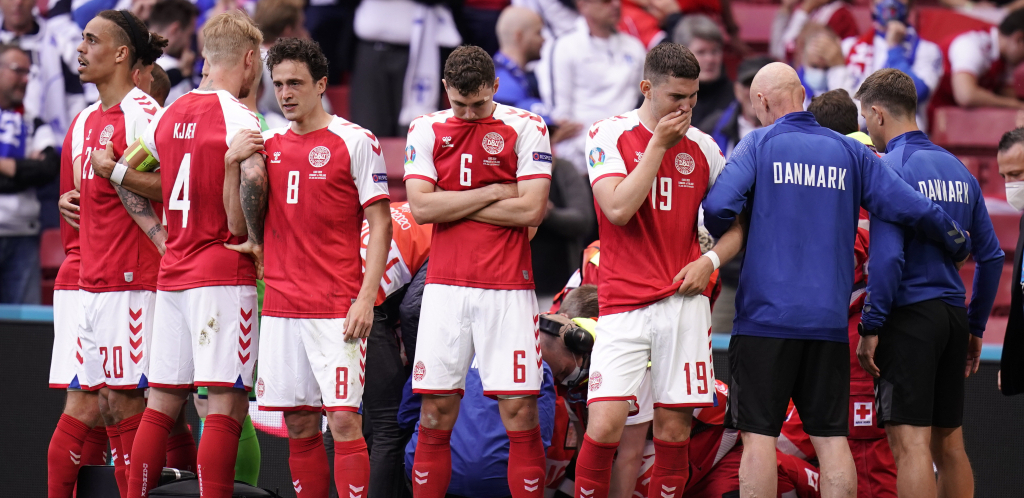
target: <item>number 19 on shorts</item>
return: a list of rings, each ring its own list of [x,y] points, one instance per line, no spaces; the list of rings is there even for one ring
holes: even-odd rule
[[[696,387],[697,394],[707,394],[709,391],[709,384],[708,379],[707,366],[705,362],[698,362],[694,363],[685,363],[684,366],[687,395],[693,395],[692,389]],[[692,374],[696,381],[691,382],[691,365],[693,366],[693,370]]]

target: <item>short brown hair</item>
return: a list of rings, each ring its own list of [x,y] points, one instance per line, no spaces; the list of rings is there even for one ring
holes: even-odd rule
[[[844,135],[853,133],[859,130],[857,107],[845,89],[836,89],[824,93],[814,98],[808,108],[820,125]]]
[[[153,7],[148,20],[149,26],[154,29],[159,29],[171,26],[177,22],[182,29],[186,28],[197,19],[199,15],[199,9],[188,0],[160,0]]]
[[[484,87],[492,87],[495,80],[495,71],[492,58],[485,50],[477,46],[469,45],[464,45],[455,49],[446,60],[444,68],[444,78],[447,85],[456,89],[462,96],[467,96],[477,92]]]
[[[267,65],[272,74],[274,67],[286,60],[290,60],[300,63],[304,63],[312,76],[312,81],[315,83],[328,75],[328,61],[317,42],[312,40],[293,38],[281,38],[269,50],[267,54]]]
[[[213,16],[205,23],[202,32],[204,40],[203,57],[213,64],[234,62],[240,60],[248,50],[256,50],[255,57],[259,57],[258,51],[263,39],[262,33],[245,13],[239,10],[233,10]]]
[[[646,55],[643,78],[653,83],[659,82],[668,75],[676,78],[697,79],[700,73],[700,66],[693,53],[685,46],[675,43],[661,43],[655,47]]]
[[[571,318],[576,318],[580,317],[589,318],[597,317],[599,314],[598,295],[596,285],[588,284],[579,287],[569,292],[564,299],[559,309],[559,313],[563,314]]]
[[[296,27],[302,19],[303,5],[301,1],[291,0],[260,0],[256,5],[254,16],[254,21],[261,30],[266,43],[273,43],[281,36],[288,27]]]
[[[917,101],[917,94],[916,87],[911,77],[896,69],[888,68],[876,71],[863,81],[855,97],[861,101],[861,107],[881,106],[895,116],[907,117],[916,115]]]
[[[164,69],[160,66],[154,64],[152,71],[153,82],[151,83],[150,90],[150,95],[163,107],[168,96],[171,87],[169,77]]]

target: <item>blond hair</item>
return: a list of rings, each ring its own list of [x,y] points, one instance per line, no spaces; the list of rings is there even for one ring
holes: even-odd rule
[[[258,51],[263,39],[262,33],[245,13],[239,10],[234,10],[214,16],[205,23],[202,32],[204,40],[203,57],[213,64],[221,64],[239,61],[250,50],[257,51],[255,55],[259,57]]]

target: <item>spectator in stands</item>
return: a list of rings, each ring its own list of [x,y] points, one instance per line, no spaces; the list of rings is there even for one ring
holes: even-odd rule
[[[255,23],[261,30],[264,36],[261,48],[261,56],[265,58],[268,50],[280,38],[310,38],[304,22],[303,4],[302,0],[263,0],[257,3],[253,19]],[[262,114],[268,122],[271,128],[285,126],[289,124],[282,112],[275,95],[269,68],[265,64],[263,70],[262,84],[255,94],[257,101],[258,112]]]
[[[319,43],[323,52],[329,61],[328,86],[340,85],[345,81],[344,76],[353,69],[357,39],[354,30],[354,24],[355,12],[359,2],[344,0],[310,0],[305,8],[305,26],[311,38]]]
[[[34,187],[45,185],[55,179],[59,171],[59,155],[51,145],[40,151],[33,148],[33,125],[24,118],[20,111],[29,81],[31,62],[29,53],[15,45],[1,45],[0,50],[0,133],[4,138],[0,144],[0,303],[12,304],[38,304],[40,300],[40,205]]]
[[[988,30],[972,30],[949,38],[944,44],[946,60],[946,72],[935,98],[934,106],[958,105],[964,107],[975,107],[982,106],[1024,109],[1024,104],[1014,96],[1013,86],[1007,83],[1014,69],[1024,58],[1024,8],[1011,12],[999,25]]]
[[[812,23],[826,27],[841,39],[853,37],[860,33],[855,19],[845,0],[784,0],[773,22],[769,53],[778,60],[793,62],[798,38],[806,25]]]
[[[842,87],[854,96],[862,82],[873,73],[884,68],[894,68],[910,75],[915,84],[918,100],[918,125],[923,129],[927,126],[926,112],[929,100],[937,90],[942,72],[942,52],[936,44],[920,38],[909,22],[910,5],[909,0],[874,0],[872,6],[872,28],[859,37],[843,39],[841,43],[841,52],[837,50],[835,38],[816,36],[808,40],[805,52],[811,60],[805,60],[802,81],[817,94],[824,93],[818,89],[829,90]]]
[[[641,80],[646,51],[642,43],[635,38],[617,31],[616,26],[620,19],[621,7],[619,0],[577,0],[576,5],[581,15],[573,32],[556,40],[551,57],[541,63],[547,65],[553,94],[544,98],[552,107],[552,117],[556,122],[565,121],[580,123],[587,130],[595,121],[626,112],[636,107],[641,95],[636,81]],[[586,133],[582,132],[553,146],[554,154],[570,161],[582,175],[586,172],[585,143]]]
[[[797,73],[806,92],[805,105],[808,105],[812,98],[835,88],[842,88],[846,83],[847,78],[846,63],[842,51],[841,42],[837,36],[828,29],[818,24],[808,24],[801,33],[797,43],[799,57],[795,57]]]
[[[500,82],[493,99],[500,103],[531,111],[543,117],[551,125],[548,109],[541,101],[535,75],[526,71],[527,64],[540,59],[542,45],[545,41],[541,33],[544,22],[539,15],[526,8],[510,6],[501,13],[496,25],[496,32],[499,45],[498,51],[493,54],[496,76]]]
[[[695,14],[683,18],[676,27],[673,36],[673,42],[686,46],[694,54],[700,66],[699,87],[699,99],[700,105],[693,108],[692,124],[703,123],[708,116],[716,112],[727,108],[737,99],[733,85],[723,70],[723,35],[717,24],[705,15]],[[747,101],[749,97],[739,99]]]
[[[775,61],[771,58],[764,55],[743,60],[737,70],[737,80],[733,85],[733,89],[735,100],[726,107],[709,115],[700,122],[698,128],[711,136],[715,141],[727,159],[737,143],[751,131],[762,126],[750,104],[749,97],[750,84],[758,71],[767,64]],[[699,99],[704,96],[699,93]],[[701,105],[705,104],[701,99]]]
[[[1016,284],[1024,281],[1022,270],[1022,259],[1024,259],[1024,216],[1020,223],[1020,233],[1016,244],[1014,268],[1009,286],[1011,291],[1011,303],[1009,317],[1003,343],[999,379],[999,388],[1006,396],[1024,393],[1024,301],[1023,286]],[[1024,128],[1017,128],[1005,133],[998,144],[997,160],[999,173],[1004,178],[1007,202],[1019,211],[1024,210]]]
[[[511,5],[526,8],[535,12],[542,17],[544,22],[543,35],[546,41],[550,42],[573,31],[579,15],[573,2],[566,0],[513,0]]]
[[[151,30],[167,39],[169,43],[163,54],[156,62],[166,72],[171,83],[171,88],[165,102],[169,105],[180,96],[196,88],[192,77],[196,53],[191,49],[196,28],[196,21],[199,11],[189,0],[160,0],[153,8],[148,22]]]
[[[462,35],[464,43],[479,46],[492,56],[496,54],[499,48],[499,41],[496,35],[496,28],[498,20],[504,9],[511,4],[511,0],[462,0],[461,15],[456,17],[459,22],[459,30]]]
[[[417,117],[438,110],[441,96],[441,67],[451,49],[461,44],[462,40],[456,28],[451,11],[445,4],[437,4],[428,0],[363,0],[356,11],[354,25],[356,34],[359,38],[353,72],[350,103],[352,121],[370,130],[379,137],[392,137],[404,135],[408,124]]]

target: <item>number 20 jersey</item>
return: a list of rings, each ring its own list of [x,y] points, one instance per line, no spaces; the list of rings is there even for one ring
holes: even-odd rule
[[[410,126],[406,151],[405,180],[414,179],[428,181],[447,191],[467,191],[498,183],[513,183],[529,179],[551,178],[552,159],[548,131],[542,118],[532,113],[497,103],[492,116],[470,122],[455,117],[451,109],[418,117]],[[453,222],[434,224],[431,254],[426,283],[492,289],[534,289],[528,231],[526,227],[506,227],[464,219]]]
[[[635,310],[672,295],[682,283],[671,281],[683,267],[701,256],[697,233],[699,208],[704,197],[724,167],[725,160],[720,150],[711,137],[691,125],[685,137],[665,153],[647,199],[625,226],[616,226],[606,218],[595,198],[601,243],[601,268],[598,285],[600,316]],[[625,114],[597,122],[589,130],[586,142],[588,173],[592,185],[607,177],[625,177],[637,167],[653,135],[640,120],[637,109]]]
[[[162,192],[168,237],[165,254],[161,260],[157,290],[172,291],[211,286],[255,285],[255,267],[251,257],[225,248],[224,243],[240,243],[246,238],[231,236],[223,203],[223,193],[225,173],[224,158],[231,141],[241,129],[260,131],[259,119],[226,91],[203,91],[195,90],[181,97],[158,113],[143,135],[143,142],[151,155],[160,162]]]

